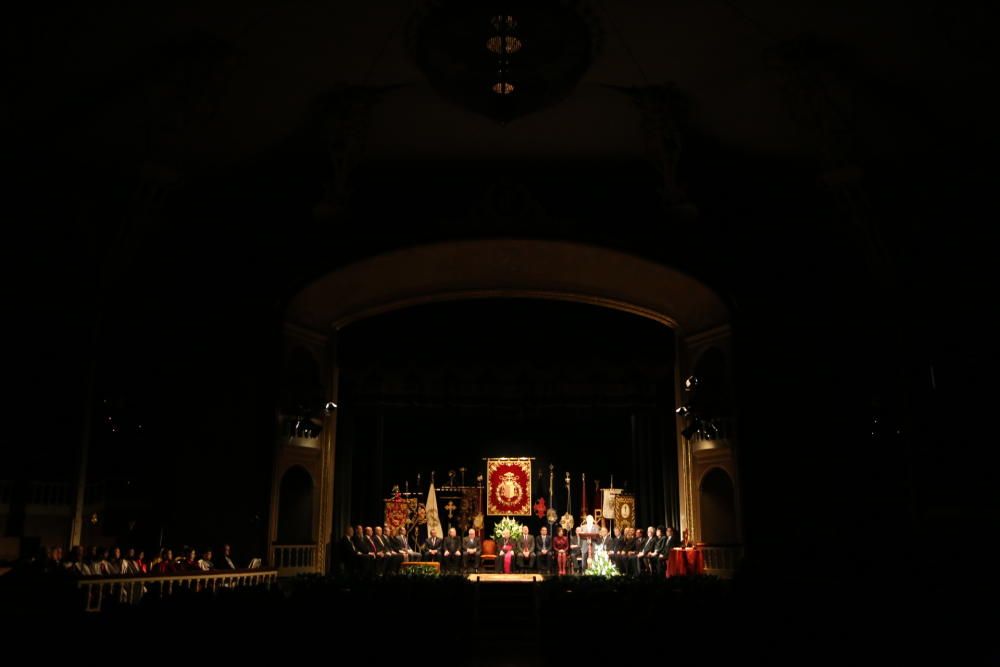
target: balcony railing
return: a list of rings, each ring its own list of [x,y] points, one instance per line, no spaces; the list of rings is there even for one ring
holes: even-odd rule
[[[145,575],[114,577],[93,576],[79,578],[78,586],[85,594],[85,610],[93,612],[101,611],[103,603],[110,601],[127,604],[136,604],[145,596],[150,594],[164,597],[181,590],[202,591],[216,591],[222,588],[232,588],[262,585],[269,588],[277,579],[278,571],[256,569],[252,570],[235,570],[212,572],[196,572],[162,575]]]
[[[278,570],[279,576],[283,577],[316,572],[316,558],[317,548],[316,544],[308,544],[304,545],[273,545],[271,564]]]

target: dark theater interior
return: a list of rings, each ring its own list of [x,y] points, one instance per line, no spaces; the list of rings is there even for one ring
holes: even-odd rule
[[[0,630],[8,651],[44,657],[56,635],[71,659],[147,660],[168,649],[180,659],[252,659],[261,647],[285,659],[347,652],[353,661],[547,665],[569,660],[785,661],[942,659],[979,665],[1000,659],[987,609],[998,592],[990,536],[1000,522],[990,400],[995,394],[991,224],[1000,175],[995,31],[987,3],[577,0],[435,0],[254,3],[196,2],[14,7],[2,23],[4,172],[7,433],[0,451]],[[185,643],[209,626],[208,645]]]

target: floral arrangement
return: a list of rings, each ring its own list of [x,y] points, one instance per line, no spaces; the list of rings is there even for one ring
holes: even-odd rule
[[[508,530],[510,539],[518,544],[522,536],[522,529],[521,524],[511,517],[505,517],[495,524],[493,538],[499,543],[503,538],[503,532]]]
[[[588,568],[584,573],[585,575],[607,577],[622,576],[604,549],[598,549],[593,558],[589,560]]]

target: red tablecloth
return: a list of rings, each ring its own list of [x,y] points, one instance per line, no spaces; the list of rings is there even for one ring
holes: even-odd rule
[[[704,561],[702,552],[698,549],[694,548],[673,548],[670,553],[667,565],[666,572],[666,577],[689,575],[695,575],[702,574],[704,570]]]

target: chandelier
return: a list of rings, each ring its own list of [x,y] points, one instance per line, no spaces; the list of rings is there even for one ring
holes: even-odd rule
[[[434,0],[421,4],[407,25],[407,48],[435,91],[451,101],[503,124],[561,101],[571,93],[593,60],[600,44],[602,32],[593,13],[585,10],[588,3],[563,0],[500,0],[491,7],[484,3],[466,0]]]
[[[517,22],[513,16],[507,15],[496,15],[491,18],[492,32],[486,43],[486,48],[497,56],[496,81],[492,84],[491,89],[495,94],[502,96],[511,95],[517,89],[511,78],[511,56],[521,50],[522,42],[516,34]]]

